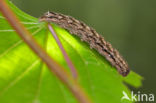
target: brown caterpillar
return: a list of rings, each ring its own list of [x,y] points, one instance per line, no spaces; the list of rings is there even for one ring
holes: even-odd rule
[[[75,18],[61,14],[52,12],[48,12],[43,15],[43,16],[39,18],[39,21],[51,22],[54,23],[67,30],[72,34],[77,36],[83,41],[87,42],[90,46],[90,47],[95,49],[109,61],[112,65],[112,66],[116,67],[119,73],[123,76],[127,76],[130,70],[129,70],[127,62],[125,61],[116,49],[114,49],[110,43],[105,41],[103,37],[97,33],[94,29],[88,26],[84,23],[80,21],[75,19]]]

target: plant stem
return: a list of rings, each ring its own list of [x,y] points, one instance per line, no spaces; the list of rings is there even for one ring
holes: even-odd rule
[[[74,78],[77,78],[77,72],[73,64],[65,50],[61,42],[58,37],[51,24],[49,23],[48,22],[48,27],[51,33],[55,39],[64,57],[68,65],[71,70],[71,72]]]
[[[10,24],[15,30],[17,33],[31,49],[43,60],[50,70],[52,72],[65,84],[77,99],[79,102],[84,103],[91,103],[90,99],[88,97],[77,82],[68,74],[62,66],[61,66],[48,55],[40,46],[33,38],[32,35],[28,32],[24,26],[24,25],[21,24],[15,15],[9,7],[7,3],[3,0],[0,0],[0,10],[1,12],[5,17]]]

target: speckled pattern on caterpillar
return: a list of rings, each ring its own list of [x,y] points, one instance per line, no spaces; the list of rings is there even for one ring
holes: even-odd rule
[[[104,37],[103,37],[97,33],[94,29],[88,26],[84,23],[70,16],[68,16],[61,14],[52,12],[48,12],[43,15],[43,16],[39,18],[39,21],[49,22],[54,23],[67,30],[71,33],[71,34],[76,35],[83,41],[87,42],[90,46],[90,47],[95,49],[109,61],[112,65],[112,66],[116,67],[119,73],[123,76],[127,76],[129,72],[130,71],[127,63],[122,57],[116,49],[114,49],[110,43],[104,40]]]

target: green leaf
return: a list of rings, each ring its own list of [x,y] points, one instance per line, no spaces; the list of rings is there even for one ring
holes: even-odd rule
[[[76,103],[77,101],[70,91],[56,78],[40,60],[16,34],[16,33],[8,23],[4,17],[0,13],[0,103]],[[130,97],[130,90],[122,83],[125,82],[135,87],[141,86],[141,78],[137,73],[132,72],[125,78],[119,75],[115,68],[110,65],[105,59],[105,58],[100,55],[94,50],[90,49],[89,45],[83,42],[77,37],[71,34],[67,31],[54,24],[52,24],[65,49],[69,55],[76,68],[78,72],[78,81],[87,93],[91,98],[94,103],[132,103],[132,101],[127,101],[125,100],[121,101],[122,96],[123,96],[122,92],[125,91]],[[54,39],[47,28],[47,23],[39,22],[37,18],[30,16],[16,8],[12,3],[8,2],[8,3],[21,22],[32,34],[39,43],[46,49],[50,56],[58,62],[69,72],[70,71],[65,61],[59,48]]]

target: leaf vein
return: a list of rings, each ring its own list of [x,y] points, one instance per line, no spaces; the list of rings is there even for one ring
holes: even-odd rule
[[[25,71],[18,76],[6,86],[5,87],[0,93],[0,97],[3,93],[4,95],[4,91],[5,92],[10,88],[13,86],[27,74],[25,73],[27,73],[40,61],[38,60],[37,60],[31,64]]]
[[[6,50],[2,53],[0,54],[0,58],[1,58],[6,55],[9,51],[21,44],[21,43],[24,41],[20,40],[11,46]],[[34,35],[42,29],[42,27],[39,28],[35,31],[31,34]]]

